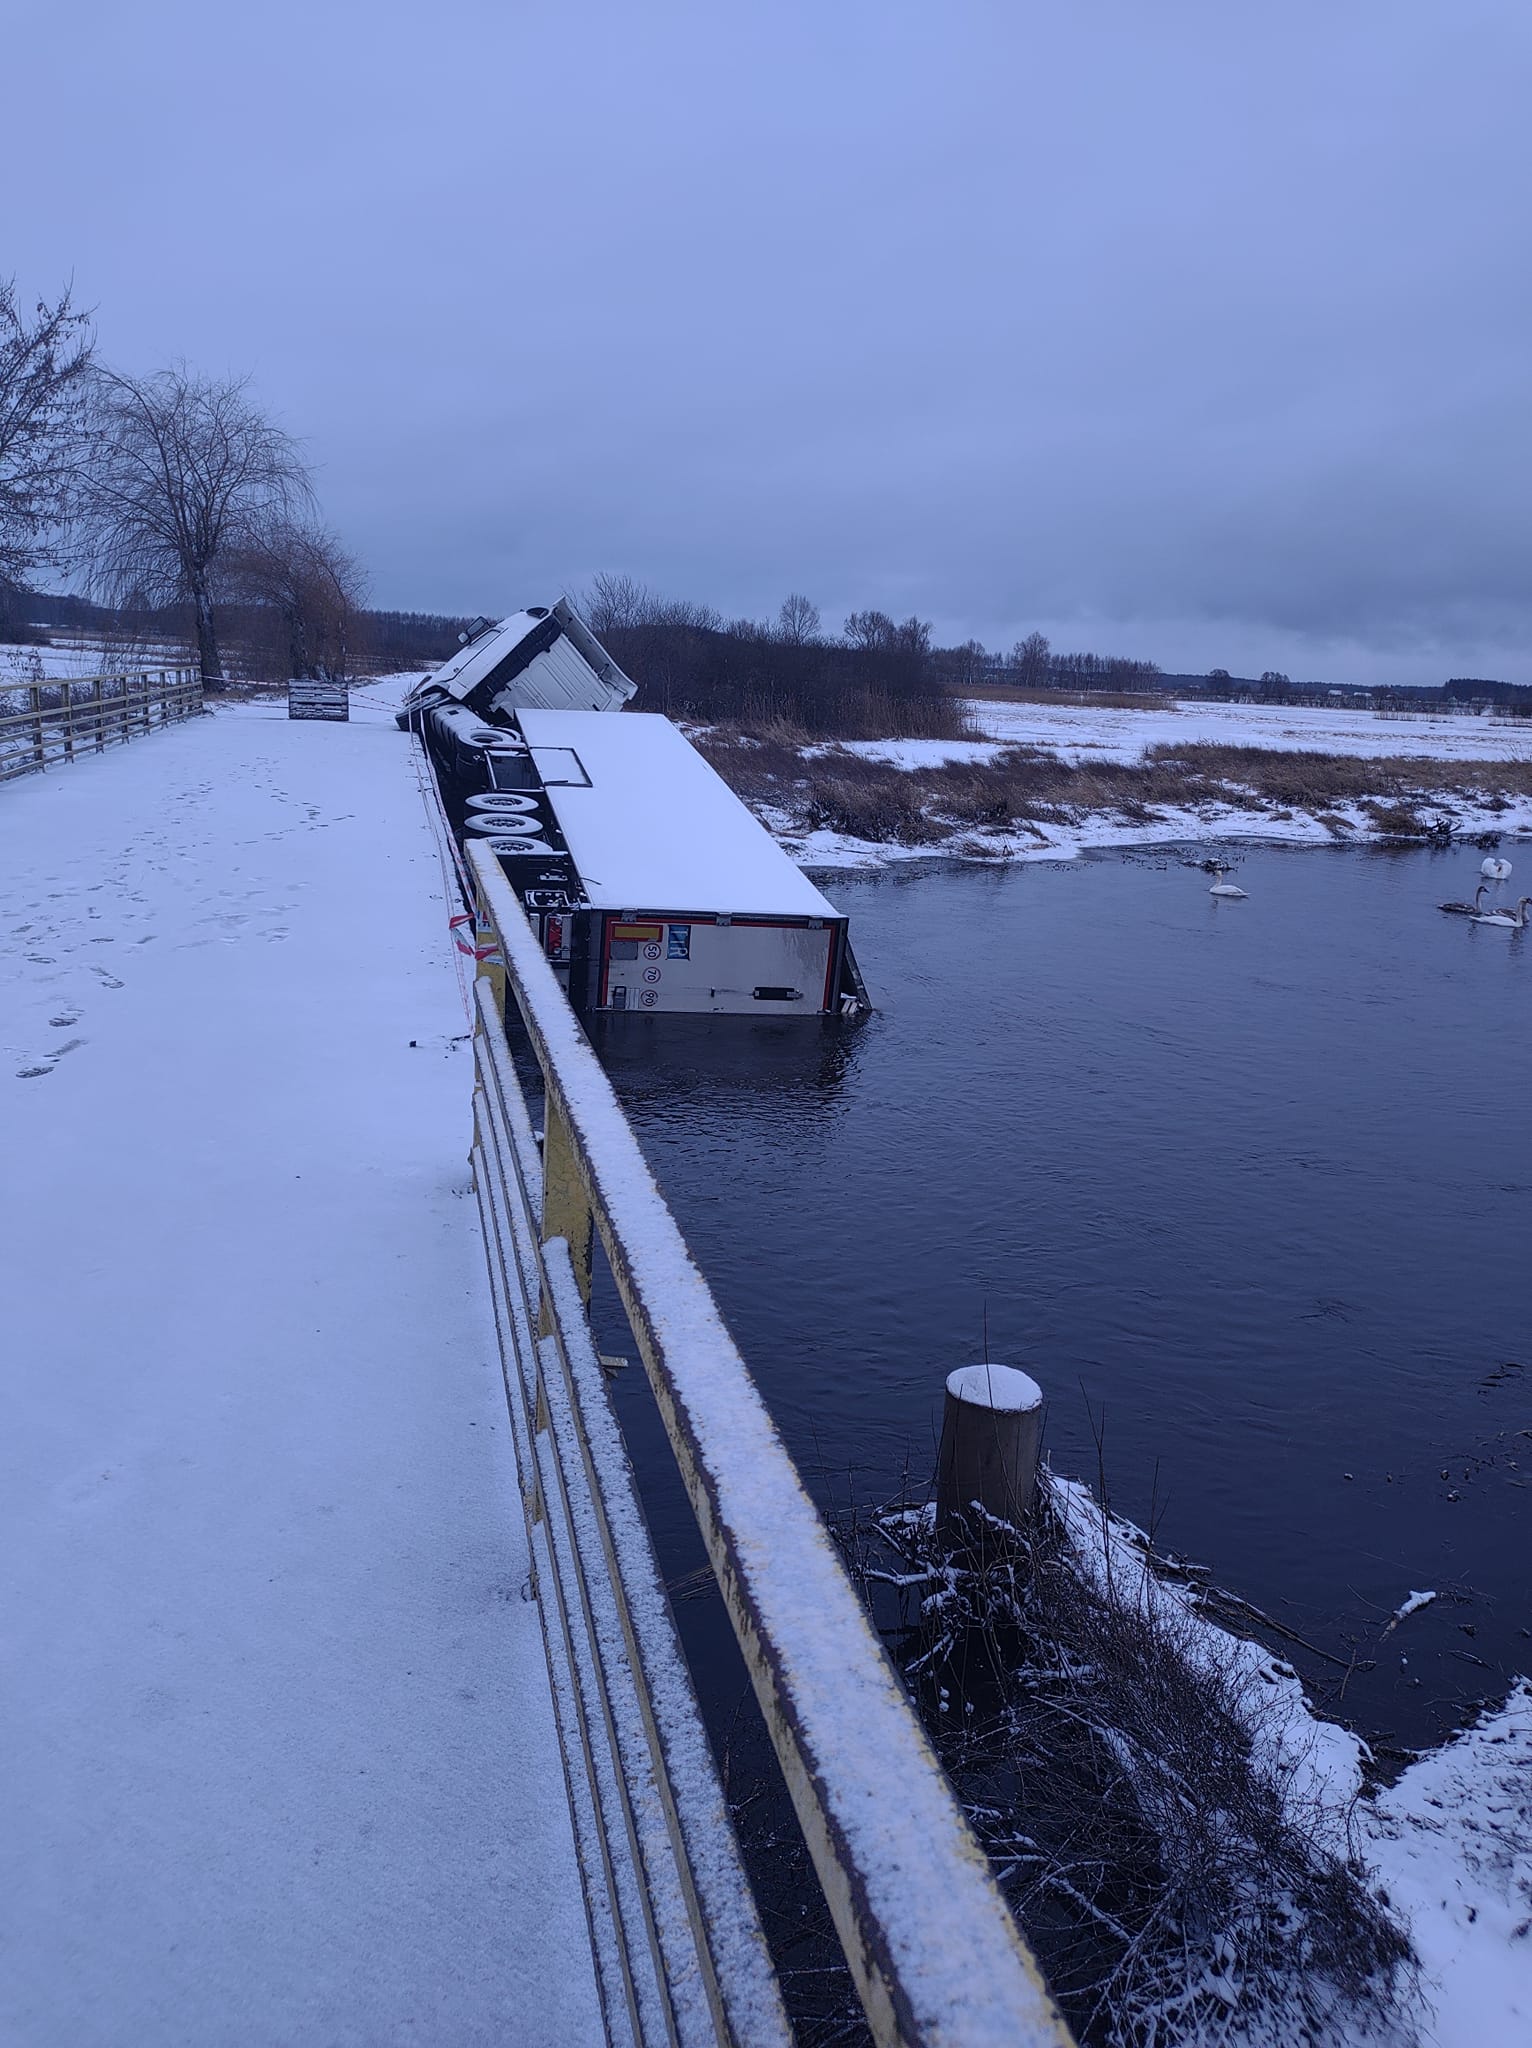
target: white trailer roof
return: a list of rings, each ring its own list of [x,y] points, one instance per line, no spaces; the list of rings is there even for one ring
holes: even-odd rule
[[[837,912],[669,719],[657,714],[522,710],[516,714],[592,907],[609,910],[692,911],[723,915],[839,918]]]

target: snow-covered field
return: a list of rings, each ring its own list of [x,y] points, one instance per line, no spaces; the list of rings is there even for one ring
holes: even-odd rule
[[[92,676],[115,673],[123,669],[173,667],[187,664],[194,659],[186,649],[169,642],[107,643],[91,638],[57,636],[51,646],[0,644],[0,692],[10,683],[25,683],[37,679]]]
[[[1431,762],[1532,761],[1532,724],[1474,716],[1389,716],[1362,709],[1248,706],[1177,701],[1142,710],[968,700],[965,708],[981,738],[954,741],[894,739],[840,742],[802,749],[810,768],[838,751],[910,771],[952,762],[992,763],[1012,747],[1038,748],[1073,766],[1141,763],[1151,748],[1164,745],[1214,745],[1419,761],[1420,809],[1452,816],[1458,835],[1532,835],[1532,796],[1511,794],[1504,809],[1491,809],[1432,786]],[[1334,844],[1338,836],[1367,837],[1377,831],[1376,821],[1360,803],[1334,802],[1321,815],[1273,803],[1255,811],[1243,804],[1204,801],[1193,804],[1154,803],[1152,818],[1126,819],[1121,812],[1102,810],[1027,822],[1005,831],[953,827],[942,842],[918,844],[868,840],[826,829],[808,830],[788,805],[759,807],[762,817],[796,859],[809,868],[872,866],[942,855],[997,860],[1073,858],[1085,849],[1149,843],[1186,843],[1254,839],[1296,844]]]
[[[991,760],[1006,747],[1025,746],[1045,749],[1072,763],[1095,761],[1138,762],[1152,746],[1218,745],[1252,747],[1284,752],[1314,751],[1372,758],[1394,756],[1441,760],[1532,759],[1532,723],[1469,715],[1385,715],[1361,708],[1251,706],[1178,700],[1144,710],[966,700],[963,708],[980,738],[970,741],[901,740],[846,742],[850,752],[908,768],[955,760]]]
[[[0,2040],[26,2048],[253,2048],[256,2043],[593,2043],[602,2038],[468,1171],[471,1071],[439,862],[405,742],[387,718],[389,687],[364,693],[351,725],[289,723],[280,705],[231,708],[0,790],[0,1012],[6,1421],[0,1440],[0,1634],[6,1643],[6,1733],[0,1748]]]

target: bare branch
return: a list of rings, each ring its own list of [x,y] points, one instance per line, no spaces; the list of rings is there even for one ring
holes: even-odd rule
[[[86,386],[93,345],[88,316],[74,311],[67,288],[52,306],[39,300],[29,319],[16,305],[14,280],[0,279],[0,583],[17,583],[35,569],[58,560],[70,489],[81,445]]]

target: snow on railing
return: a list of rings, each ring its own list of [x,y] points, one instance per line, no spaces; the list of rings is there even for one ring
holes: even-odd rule
[[[202,681],[195,668],[171,668],[155,670],[119,671],[107,675],[0,680],[0,780],[17,776],[125,741],[162,726],[200,713],[203,707]]]
[[[610,2038],[627,2043],[786,2043],[792,2039],[586,1317],[595,1234],[599,1234],[875,2041],[907,2048],[1029,2048],[1070,2039],[772,1420],[640,1152],[635,1136],[493,853],[470,847],[477,906],[475,1167],[574,1824]],[[544,1079],[544,1134],[539,1148],[504,1033],[505,1001],[514,1001]]]

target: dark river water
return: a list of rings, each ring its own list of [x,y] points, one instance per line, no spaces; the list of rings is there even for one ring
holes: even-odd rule
[[[1244,903],[1213,902],[1207,875],[1162,850],[1004,869],[940,866],[832,880],[878,1009],[860,1026],[619,1018],[593,1034],[660,1180],[793,1452],[826,1505],[883,1498],[932,1467],[944,1373],[983,1351],[1031,1371],[1049,1396],[1047,1439],[1056,1468],[1096,1479],[1098,1426],[1113,1505],[1311,1644],[1287,1651],[1333,1709],[1384,1741],[1426,1742],[1532,1660],[1532,938],[1439,915],[1436,900],[1473,894],[1479,853],[1241,850]],[[675,1491],[652,1479],[648,1504],[671,1571],[700,1558]],[[665,1457],[638,1371],[618,1381],[623,1418],[646,1478]],[[1392,1610],[1425,1588],[1448,1595],[1379,1641]],[[717,1624],[682,1616],[704,1659]]]

